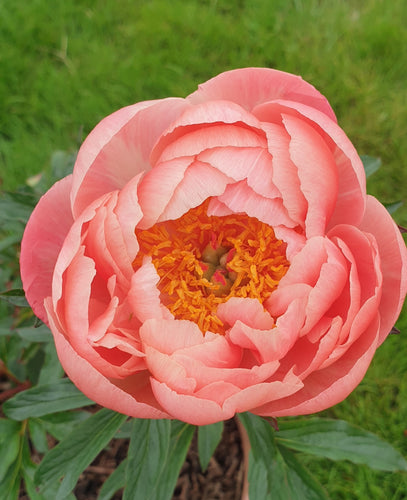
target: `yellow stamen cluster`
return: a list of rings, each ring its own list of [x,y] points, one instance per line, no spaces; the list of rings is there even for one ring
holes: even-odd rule
[[[262,303],[269,297],[287,271],[289,266],[285,254],[286,244],[276,238],[272,227],[244,214],[236,214],[220,217],[207,215],[208,201],[190,210],[178,219],[158,223],[146,230],[135,230],[141,248],[133,264],[136,269],[141,265],[145,255],[150,256],[160,278],[158,286],[161,293],[161,300],[177,319],[187,319],[195,322],[204,333],[208,330],[224,335],[226,327],[216,314],[217,306],[232,297],[245,297],[256,298]]]

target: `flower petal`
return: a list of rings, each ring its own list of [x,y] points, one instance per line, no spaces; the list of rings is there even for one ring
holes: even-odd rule
[[[213,101],[190,107],[163,133],[155,145],[151,153],[150,159],[152,166],[161,161],[169,160],[179,156],[191,156],[211,147],[222,146],[240,146],[244,144],[248,146],[261,146],[266,144],[265,135],[258,120],[240,106],[229,101]]]
[[[190,209],[201,204],[208,197],[215,196],[224,192],[226,186],[231,180],[216,169],[207,164],[197,161],[190,157],[185,157],[171,160],[159,164],[144,177],[139,186],[139,198],[144,216],[138,227],[143,229],[148,228],[157,222],[176,219],[180,217]],[[211,179],[210,184],[207,179]]]
[[[73,212],[76,218],[93,201],[108,192],[121,188],[136,175],[150,169],[149,154],[154,143],[160,135],[177,116],[189,106],[185,99],[173,98],[142,102],[119,110],[102,120],[89,135],[81,147],[74,168],[72,192],[71,199]]]
[[[305,387],[293,395],[264,405],[252,411],[253,413],[264,416],[275,416],[273,417],[296,415],[304,415],[324,410],[340,402],[348,396],[360,382],[364,376],[378,345],[378,333],[379,323],[376,319],[350,348],[337,362],[326,368],[312,372],[303,382]]]
[[[387,336],[394,324],[401,310],[407,291],[407,250],[404,241],[398,228],[385,208],[372,196],[368,196],[365,216],[360,226],[360,230],[373,234],[377,242],[378,246],[381,263],[381,268],[383,276],[382,295],[380,306],[380,315],[381,319],[380,330],[379,344],[381,344]]]
[[[280,124],[282,123],[282,116],[290,115],[311,126],[322,138],[334,158],[337,170],[337,191],[338,195],[335,207],[327,226],[328,230],[338,224],[342,223],[358,225],[361,221],[365,210],[366,178],[362,162],[356,150],[342,129],[335,122],[319,111],[304,104],[280,100],[258,106],[253,112],[260,120]]]
[[[194,104],[212,100],[226,99],[235,102],[249,110],[262,103],[276,99],[285,99],[306,104],[320,110],[332,119],[336,120],[335,115],[326,98],[311,85],[298,76],[273,69],[265,68],[242,68],[222,73],[200,85],[197,91],[190,95],[187,99]]]
[[[22,282],[28,300],[35,313],[43,322],[47,323],[47,316],[43,304],[46,297],[51,295],[52,281],[52,276],[57,258],[65,238],[73,222],[69,198],[72,182],[72,176],[68,176],[55,184],[40,200],[30,218],[26,227],[22,241],[20,263]]]
[[[156,402],[149,394],[151,390],[149,386],[144,389],[145,384],[144,379],[145,375],[141,374],[132,380],[132,393],[124,390],[96,370],[88,360],[78,355],[57,325],[53,311],[52,303],[48,300],[46,305],[50,320],[50,324],[54,337],[59,359],[65,371],[74,384],[88,397],[97,403],[116,411],[137,418],[169,418],[169,416]]]

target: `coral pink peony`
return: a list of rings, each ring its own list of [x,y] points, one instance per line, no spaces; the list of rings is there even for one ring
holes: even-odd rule
[[[194,424],[207,424],[232,417],[237,412],[250,411],[259,415],[281,416],[305,414],[322,410],[343,400],[363,378],[375,351],[389,333],[401,309],[407,286],[407,257],[404,241],[386,209],[374,198],[366,195],[363,165],[325,98],[313,87],[296,76],[269,69],[249,68],[226,72],[206,82],[185,99],[173,98],[143,102],[118,110],[98,124],[81,147],[72,175],[55,184],[41,199],[26,228],[21,250],[21,273],[27,297],[35,313],[51,327],[62,366],[78,388],[97,403],[131,416],[145,418],[175,418]]]

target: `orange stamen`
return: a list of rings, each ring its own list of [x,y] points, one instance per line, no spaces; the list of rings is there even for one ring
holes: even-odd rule
[[[232,297],[245,297],[256,298],[262,303],[269,297],[287,271],[289,264],[285,254],[286,246],[284,242],[276,238],[272,227],[244,214],[234,214],[220,217],[207,215],[209,199],[201,205],[190,210],[178,219],[158,223],[146,230],[136,229],[140,250],[133,264],[136,270],[141,264],[145,255],[150,256],[160,278],[158,285],[161,295],[161,300],[177,319],[187,319],[196,323],[203,333],[209,330],[215,333],[224,334],[227,327],[216,315],[217,306]]]

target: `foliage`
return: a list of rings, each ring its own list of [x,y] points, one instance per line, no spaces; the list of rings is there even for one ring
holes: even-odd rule
[[[34,319],[19,285],[15,249],[20,239],[10,237],[13,233],[21,239],[21,232],[42,190],[48,188],[41,174],[15,193],[4,193],[1,199],[0,225],[1,235],[0,257],[11,267],[0,296],[8,305],[8,313],[0,322],[0,348],[1,370],[13,386],[3,394],[2,416],[0,420],[0,445],[6,450],[0,465],[0,491],[5,492],[6,500],[18,499],[22,481],[27,494],[34,500],[75,499],[73,492],[80,475],[111,440],[122,436],[130,440],[128,455],[107,480],[100,491],[99,500],[108,500],[123,487],[123,499],[140,498],[154,500],[170,499],[194,433],[194,426],[177,421],[131,419],[106,409],[99,409],[65,377],[58,361],[51,334],[47,327]],[[300,498],[327,500],[330,496],[304,464],[303,453],[331,460],[348,460],[377,470],[390,472],[407,471],[407,462],[397,450],[377,436],[345,421],[319,418],[282,420],[277,433],[267,420],[247,413],[239,416],[250,438],[249,479],[250,495],[257,500]],[[198,428],[198,448],[201,467],[205,469],[222,436],[223,422]],[[52,157],[51,182],[71,171],[74,156],[58,151]],[[366,156],[362,158],[368,177],[380,167],[379,159]],[[32,448],[43,457],[39,465],[32,461]],[[59,444],[49,449],[48,436],[52,436]]]
[[[0,63],[0,101],[4,106],[0,121],[0,182],[6,191],[0,194],[0,293],[0,378],[4,403],[0,417],[0,490],[5,500],[17,498],[22,478],[30,500],[53,500],[71,488],[76,472],[67,468],[68,479],[48,483],[47,489],[37,491],[37,485],[46,483],[49,436],[69,447],[68,437],[88,428],[84,425],[93,417],[115,437],[133,436],[133,452],[138,451],[135,436],[137,422],[129,431],[128,422],[91,406],[63,376],[48,328],[36,322],[22,295],[18,267],[19,244],[26,221],[40,195],[55,181],[70,172],[77,148],[83,137],[102,117],[122,106],[145,99],[187,94],[195,89],[195,84],[231,67],[268,66],[303,75],[329,98],[341,125],[361,153],[373,154],[373,159],[363,158],[368,175],[380,165],[375,157],[380,156],[385,166],[368,179],[368,190],[387,204],[404,198],[407,183],[405,127],[407,110],[404,101],[407,32],[405,28],[407,6],[403,0],[354,2],[307,0],[204,1],[124,0],[99,3],[54,1],[51,10],[47,1],[7,2],[0,0],[0,43],[3,48]],[[286,481],[287,488],[315,488],[309,499],[328,494],[334,500],[369,498],[401,500],[407,497],[407,473],[380,472],[346,461],[331,463],[323,453],[324,446],[302,442],[313,420],[279,419],[280,432],[274,432],[266,422],[244,414],[241,419],[256,433],[265,436],[268,454],[255,458],[261,464],[253,471],[268,484],[263,460],[277,462],[275,473]],[[354,426],[365,427],[394,444],[406,457],[407,387],[406,336],[391,336],[378,351],[365,379],[347,400],[322,414],[324,422],[316,421],[318,430],[326,424],[330,430],[322,436],[322,442],[339,435],[354,439]],[[105,482],[98,500],[107,500],[129,480],[129,462],[138,458],[131,454]],[[168,461],[175,448],[184,454],[192,429],[174,421],[169,429],[165,426]],[[221,426],[199,428],[200,459],[203,469],[219,438]],[[407,227],[407,208],[405,203],[396,214],[399,223]],[[160,475],[173,485],[175,469],[165,469]],[[32,461],[31,450],[43,457],[41,469]],[[81,468],[102,445],[98,443],[81,462]],[[402,331],[407,329],[407,316],[402,314],[398,327]],[[326,492],[319,490],[308,471],[325,486]],[[63,386],[61,395],[52,403],[51,393]],[[48,159],[55,147],[65,150],[56,152],[49,163]],[[336,449],[336,458],[344,458]]]

